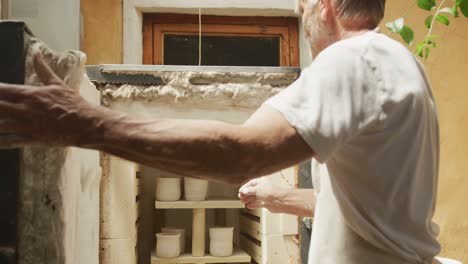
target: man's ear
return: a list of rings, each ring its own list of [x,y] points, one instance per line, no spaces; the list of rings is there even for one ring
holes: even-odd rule
[[[332,5],[331,0],[319,0],[319,2],[320,18],[324,21],[328,20],[330,15],[332,11]]]

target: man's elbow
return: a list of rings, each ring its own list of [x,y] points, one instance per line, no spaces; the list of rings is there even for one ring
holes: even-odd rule
[[[253,179],[263,176],[251,169],[244,169],[244,170],[237,168],[235,168],[227,174],[225,178],[225,182],[229,184],[238,186],[243,184]]]

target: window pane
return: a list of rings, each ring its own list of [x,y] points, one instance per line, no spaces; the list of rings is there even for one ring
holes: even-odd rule
[[[264,37],[242,36],[202,36],[202,65],[213,66],[280,66],[280,37]],[[169,65],[198,65],[199,43],[198,35],[184,35],[166,34],[164,37],[164,64]]]

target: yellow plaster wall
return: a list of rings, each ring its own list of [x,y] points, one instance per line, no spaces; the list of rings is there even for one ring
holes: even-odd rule
[[[441,154],[438,195],[435,221],[440,225],[441,233],[439,238],[443,248],[440,255],[456,259],[468,264],[468,18],[461,17],[452,21],[451,26],[437,25],[433,32],[441,36],[438,42],[438,48],[434,49],[430,57],[425,63],[428,74],[431,82],[438,106],[440,123],[441,141]],[[407,23],[415,28],[418,43],[427,32],[423,22],[428,13],[414,7],[407,17]],[[387,13],[384,21],[390,21],[402,15],[410,4],[408,0],[393,0],[387,2]],[[411,49],[415,50],[415,43]],[[382,25],[382,30],[386,32]]]
[[[82,21],[81,25],[80,44],[80,49],[87,54],[87,64],[118,64],[123,62],[123,14],[122,8],[123,0],[80,0],[80,10]]]

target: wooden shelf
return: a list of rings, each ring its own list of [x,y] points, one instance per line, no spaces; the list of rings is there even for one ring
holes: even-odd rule
[[[246,253],[239,248],[235,248],[232,256],[228,257],[215,257],[208,255],[201,257],[194,257],[190,254],[184,254],[177,258],[169,259],[163,259],[155,257],[155,252],[153,252],[151,260],[151,264],[165,264],[176,263],[180,264],[189,263],[246,263],[251,262],[251,257]]]
[[[221,209],[228,208],[226,209],[239,208],[245,208],[245,205],[239,200],[217,199],[211,199],[204,201],[185,201],[181,200],[181,201],[168,202],[156,201],[155,206],[156,209],[195,209],[199,208],[216,209]]]

